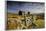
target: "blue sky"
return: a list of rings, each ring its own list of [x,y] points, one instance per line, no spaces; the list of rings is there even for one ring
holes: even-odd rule
[[[8,12],[14,13],[18,13],[19,10],[24,11],[27,13],[29,11],[32,13],[44,13],[44,4],[42,3],[37,3],[39,2],[31,4],[33,3],[31,2],[29,3],[25,2],[27,3],[23,2],[9,2],[7,6],[8,6]]]

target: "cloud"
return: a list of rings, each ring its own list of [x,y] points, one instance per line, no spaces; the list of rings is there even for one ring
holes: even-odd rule
[[[44,13],[44,4],[37,3],[39,4],[33,3],[35,4],[27,3],[23,3],[19,4],[21,3],[17,3],[15,4],[11,5],[13,6],[8,6],[8,12],[14,13],[18,13],[19,10],[24,11],[27,13],[29,11],[31,13]]]

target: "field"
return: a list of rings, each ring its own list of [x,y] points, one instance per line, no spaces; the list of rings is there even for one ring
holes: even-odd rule
[[[23,15],[14,14],[8,13],[8,18],[7,22],[6,29],[10,30],[11,29],[33,29],[42,28],[46,27],[44,25],[45,22],[43,18],[45,18],[40,16],[35,15],[31,16],[33,15],[28,16],[30,15],[23,16]]]

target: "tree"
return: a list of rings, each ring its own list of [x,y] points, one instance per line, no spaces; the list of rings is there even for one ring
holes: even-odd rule
[[[22,15],[22,11],[19,11],[19,15]]]
[[[28,12],[28,15],[30,15],[30,12]]]

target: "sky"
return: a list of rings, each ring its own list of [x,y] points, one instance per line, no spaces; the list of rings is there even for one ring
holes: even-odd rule
[[[18,13],[19,10],[24,11],[25,11],[26,14],[29,10],[30,13],[44,13],[45,9],[44,3],[42,2],[21,2],[13,1],[9,1],[8,0],[7,5],[8,12],[13,13]]]

